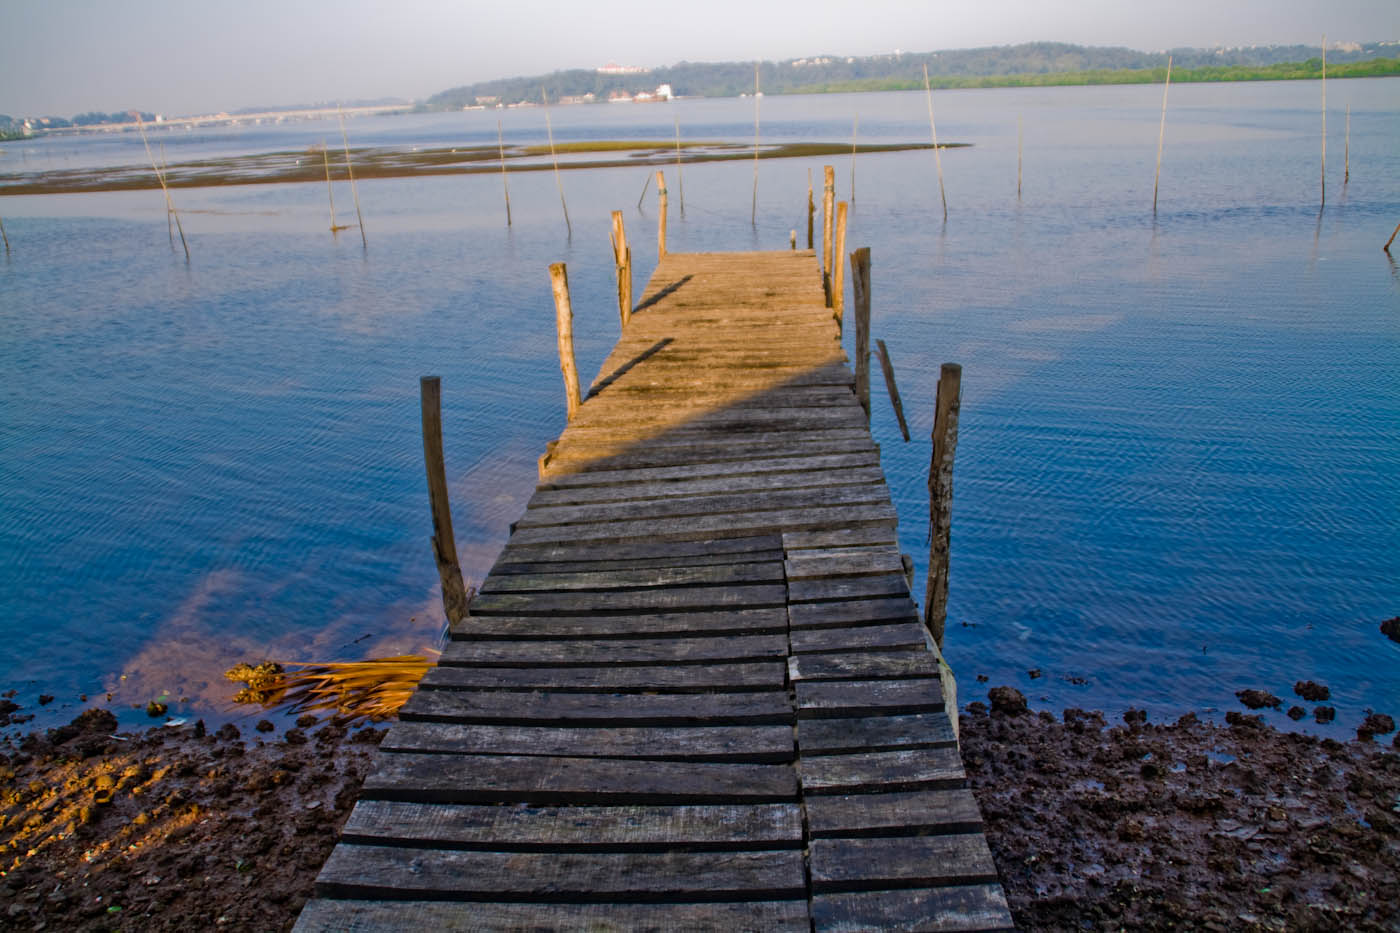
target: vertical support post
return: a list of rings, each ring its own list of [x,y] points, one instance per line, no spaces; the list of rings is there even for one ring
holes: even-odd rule
[[[843,201],[837,204],[836,217],[836,228],[834,248],[835,263],[833,268],[832,295],[831,305],[839,326],[844,314],[844,266],[839,257],[845,255],[845,249],[848,203]]]
[[[425,376],[420,378],[421,417],[426,472],[433,528],[432,546],[441,582],[443,605],[448,622],[454,626],[467,617],[467,594],[460,568],[452,524],[443,450],[440,400],[441,396],[439,376]]]
[[[617,277],[618,300],[621,325],[624,329],[629,323],[632,306],[632,276],[630,256],[630,249],[627,243],[621,210],[611,212],[612,228],[611,238],[613,247]]]
[[[666,257],[667,250],[667,214],[668,196],[664,178],[664,173],[660,170],[656,171],[656,181],[658,189],[659,203],[658,236],[658,262]]]
[[[877,339],[876,344],[878,357],[880,361],[888,395],[899,424],[903,439],[907,443],[910,439],[910,434],[902,405],[902,401],[897,385],[891,359],[883,339]],[[912,562],[908,571],[912,577]],[[912,590],[912,578],[910,585]]]
[[[869,346],[871,307],[870,276],[870,251],[868,247],[863,247],[850,254],[855,312],[856,333],[855,346],[855,385],[857,397],[864,411],[868,423],[870,412],[869,361],[870,351]]]
[[[567,276],[566,263],[553,263],[549,268],[555,306],[560,364],[565,387],[567,410],[567,420],[572,421],[582,401],[573,343],[572,313]]]
[[[959,421],[961,368],[959,364],[943,363],[935,402],[936,412],[932,438],[933,448],[928,482],[930,495],[930,554],[925,603],[925,625],[941,651],[943,645],[948,597],[951,512],[953,493],[953,471]]]
[[[796,242],[797,240],[796,229],[792,229],[790,232],[790,250],[795,251],[796,249]]]
[[[832,250],[833,244],[834,176],[834,168],[829,165],[824,167],[823,223],[822,258],[823,283],[827,307],[832,307],[832,294],[831,285],[833,258]]]
[[[807,222],[807,236],[806,241],[808,250],[814,249],[814,224],[815,206],[813,192],[813,187],[811,174],[811,170],[809,167],[808,175]]]

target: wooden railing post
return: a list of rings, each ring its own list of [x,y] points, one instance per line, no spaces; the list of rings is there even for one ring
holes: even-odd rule
[[[925,623],[940,651],[943,644],[948,596],[951,516],[953,493],[953,471],[958,432],[961,368],[959,364],[943,363],[936,398],[936,414],[932,437],[933,448],[928,482],[930,497],[930,554],[925,601]]]
[[[630,249],[627,243],[622,212],[614,210],[611,214],[612,224],[612,239],[617,277],[618,300],[621,325],[624,329],[629,322],[632,306],[632,290],[633,286],[630,256]]]
[[[582,401],[573,343],[572,312],[565,263],[554,263],[549,268],[555,305],[560,363],[565,388],[568,420],[572,421]]]
[[[433,527],[432,547],[440,578],[444,610],[450,625],[460,623],[467,615],[468,599],[459,563],[452,524],[443,450],[440,397],[440,377],[424,375],[420,380],[421,419],[427,481]]]
[[[658,188],[659,202],[658,241],[658,261],[665,258],[667,251],[667,214],[668,196],[663,172],[659,169],[656,173],[656,180]]]
[[[870,354],[869,345],[871,306],[870,283],[870,249],[864,246],[850,255],[856,327],[855,352],[855,387],[857,396],[868,421],[870,414],[869,361]]]
[[[827,306],[832,307],[831,279],[832,275],[833,252],[834,167],[828,165],[824,167],[823,224],[822,259],[823,284]]]
[[[837,203],[835,240],[833,256],[837,258],[833,266],[831,305],[839,328],[844,314],[844,265],[838,257],[845,255],[846,230],[848,205],[845,201]]]
[[[815,207],[813,192],[813,188],[810,169],[809,167],[808,174],[807,223],[807,228],[806,247],[809,251],[814,249],[814,238],[813,240]]]

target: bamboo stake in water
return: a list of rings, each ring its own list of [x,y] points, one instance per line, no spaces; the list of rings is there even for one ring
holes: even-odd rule
[[[678,191],[680,214],[684,219],[684,199],[680,134],[678,118],[676,116],[675,121],[676,153],[676,161],[678,185]]]
[[[647,174],[644,183],[643,191],[641,193],[637,205],[639,211],[641,211],[644,198],[647,190],[648,190],[651,180],[651,175]]]
[[[0,240],[3,240],[5,249],[7,256],[10,252],[10,246],[7,235],[4,230],[3,221],[4,220],[0,219]]]
[[[1017,189],[1018,201],[1021,201],[1022,191],[1022,165],[1023,143],[1023,120],[1022,116],[1018,114],[1018,152],[1017,175]]]
[[[1322,55],[1321,82],[1322,112],[1321,126],[1322,130],[1321,147],[1321,205],[1325,207],[1326,123],[1326,38],[1323,33],[1321,51]]]
[[[1172,65],[1172,56],[1169,55],[1166,77],[1164,88],[1159,135],[1159,144],[1157,154],[1157,164],[1154,184],[1153,211],[1155,216],[1157,210],[1159,178],[1163,146],[1167,101]]]
[[[148,157],[152,160],[153,171],[156,175],[162,189],[167,206],[168,216],[174,215],[176,224],[187,261],[190,257],[189,250],[178,215],[173,204],[164,175],[157,166],[144,130],[144,124],[138,114],[137,123]]]
[[[441,415],[441,389],[439,376],[425,376],[420,379],[420,402],[425,464],[433,527],[432,542],[435,560],[439,573],[445,614],[450,624],[457,625],[467,616],[468,596],[461,572],[452,523],[448,487],[445,475]]]
[[[856,332],[855,339],[855,388],[858,400],[863,410],[868,424],[870,413],[869,363],[869,347],[871,304],[870,251],[868,247],[863,247],[850,254],[849,259],[851,265]]]
[[[941,159],[937,137],[930,83],[926,63],[923,68],[927,105],[930,122],[932,141],[935,157],[944,221],[947,221],[947,210],[946,197],[941,166]]]
[[[330,207],[330,233],[337,234],[341,229],[346,229],[349,225],[337,225],[333,199],[333,189],[328,157],[328,148],[323,140],[322,144],[323,150],[323,159],[328,187],[328,195]]]
[[[1346,109],[1346,113],[1344,153],[1344,186],[1349,183],[1349,137],[1350,115],[1350,105],[1348,101]]]
[[[851,174],[849,202],[853,205],[855,200],[855,166],[858,144],[858,133],[859,117],[857,112],[853,121],[852,144]]]
[[[360,204],[358,200],[357,187],[354,179],[352,162],[348,145],[348,136],[346,132],[343,113],[343,109],[338,105],[340,127],[342,131],[343,144],[347,166],[347,173],[350,183],[357,216],[357,222],[362,238],[362,247],[367,249],[367,239]]]
[[[1382,249],[1388,254],[1389,254],[1391,246],[1396,238],[1397,235],[1400,235],[1400,224],[1398,224],[1391,236]]]
[[[574,350],[572,323],[573,317],[565,263],[553,263],[549,269],[556,311],[557,336],[561,370],[566,391],[566,418],[571,422],[582,402],[580,385]]]
[[[542,87],[542,99],[544,106],[548,138],[553,166],[567,230],[567,236],[571,241],[572,231],[566,205],[563,186],[558,164],[552,132],[552,125],[548,109],[546,92]]]
[[[507,225],[511,226],[512,222],[508,182],[508,175],[504,156],[503,139],[503,130],[500,118],[498,118],[498,146],[504,192],[507,221]]]
[[[161,173],[168,176],[168,163],[167,163],[164,143],[162,142],[159,147],[161,158]],[[167,226],[168,240],[172,249],[174,236],[170,211],[168,209],[167,214]]]
[[[759,63],[755,61],[754,76],[755,126],[754,149],[753,182],[753,189],[751,213],[751,225],[756,225],[756,203],[758,182],[759,134],[760,125],[759,120],[760,107],[759,84]]]

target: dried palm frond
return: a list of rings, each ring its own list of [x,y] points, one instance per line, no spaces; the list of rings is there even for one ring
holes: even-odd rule
[[[404,655],[350,662],[264,662],[254,667],[246,664],[237,665],[226,673],[227,679],[248,683],[233,699],[239,703],[257,703],[268,709],[287,707],[288,713],[332,710],[339,721],[348,722],[364,719],[380,721],[394,716],[435,661],[421,655]]]

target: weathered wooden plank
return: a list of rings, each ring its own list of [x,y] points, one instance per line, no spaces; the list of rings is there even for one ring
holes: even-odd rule
[[[647,501],[656,499],[778,490],[812,489],[867,484],[884,486],[884,475],[877,465],[782,472],[758,473],[689,479],[675,479],[604,486],[600,485],[538,490],[530,500],[529,507],[539,507],[607,502],[626,502],[643,509]],[[894,561],[899,562],[899,554],[896,548]]]
[[[811,630],[793,630],[790,634],[791,649],[794,654],[846,652],[869,650],[904,650],[927,649],[926,631],[920,622]]]
[[[626,405],[601,395],[583,406],[578,416],[569,425],[575,429],[624,427],[641,438],[676,426],[691,431],[754,431],[768,427],[775,430],[827,429],[853,426],[862,419],[860,412],[842,404],[822,407],[810,405],[783,407],[774,398],[761,405],[751,398],[749,405],[728,405],[716,403],[717,407],[665,404],[657,404],[633,411],[634,405]],[[622,421],[623,408],[629,409],[626,420]]]
[[[1011,931],[1014,925],[1004,893],[999,884],[986,884],[905,890],[819,895],[812,898],[812,920],[814,929],[823,933],[855,933],[872,930],[893,931],[933,931],[937,933],[979,933],[983,931]]]
[[[782,551],[764,551],[741,554],[717,555],[698,555],[686,557],[672,557],[640,558],[624,561],[605,559],[573,561],[497,563],[490,571],[491,575],[545,573],[565,573],[599,571],[618,569],[634,569],[677,567],[700,567],[774,562],[781,562],[784,556]]]
[[[369,844],[409,844],[423,847],[517,851],[655,850],[665,848],[744,850],[803,847],[802,809],[794,803],[692,806],[567,807],[431,804],[395,801],[359,801],[341,831],[346,842]]]
[[[905,887],[927,887],[941,885],[963,885],[997,881],[997,871],[984,837],[980,833],[863,838],[815,839],[810,844],[813,892],[875,890]]]
[[[556,572],[547,573],[491,575],[483,583],[479,593],[589,591],[594,592],[621,589],[703,586],[739,586],[760,583],[776,583],[784,580],[783,564],[779,562],[730,564],[693,567],[664,567],[629,569],[620,568],[600,571]]]
[[[803,720],[798,727],[798,744],[804,754],[848,754],[906,749],[955,746],[956,740],[946,711],[906,715],[884,715],[850,719]]]
[[[750,584],[745,585],[677,587],[580,593],[536,592],[487,592],[478,594],[472,601],[470,610],[473,615],[538,615],[673,611],[689,609],[710,610],[728,607],[753,608],[781,606],[785,603],[786,591],[781,585]]]
[[[780,660],[758,662],[722,664],[682,664],[659,666],[536,667],[524,668],[494,667],[471,668],[438,665],[429,670],[419,684],[419,690],[549,690],[565,692],[728,692],[778,689],[784,685],[783,666]]]
[[[815,451],[831,454],[874,450],[875,445],[868,431],[861,428],[835,427],[820,429],[777,429],[767,432],[727,432],[675,429],[641,439],[624,426],[610,427],[581,426],[566,429],[560,438],[554,456],[564,457],[574,450],[582,450],[581,456],[594,457],[598,454],[589,448],[627,450],[643,445],[648,453],[693,457],[697,461],[704,459],[738,459],[741,455],[755,454],[767,457],[786,455],[790,452]]]
[[[442,665],[525,667],[592,667],[600,665],[645,665],[748,661],[786,657],[789,640],[781,635],[756,635],[752,636],[735,636],[719,639],[709,637],[547,642],[494,641],[451,641],[445,647],[438,663]]]
[[[501,903],[406,900],[344,900],[317,898],[308,902],[297,920],[293,933],[400,933],[405,930],[436,930],[454,933],[494,933],[529,930],[585,930],[603,933],[646,930],[661,933],[694,933],[705,930],[760,930],[778,933],[808,933],[810,925],[807,899],[784,901],[748,901],[737,903],[622,904],[612,903],[575,904]]]
[[[802,509],[761,511],[687,517],[681,520],[669,518],[615,521],[573,525],[519,528],[511,538],[518,544],[532,544],[562,541],[692,540],[727,534],[740,535],[777,531],[789,528],[818,528],[841,524],[869,524],[893,527],[898,518],[892,505],[885,502],[855,506],[819,507]],[[832,598],[849,598],[867,595],[892,595],[884,577],[870,578],[881,583],[875,587],[849,587]],[[903,594],[907,595],[907,586],[900,577]],[[479,611],[474,602],[471,611]]]
[[[584,804],[591,805],[640,804],[681,804],[794,802],[797,794],[796,773],[791,766],[768,764],[652,761],[640,768],[636,761],[619,759],[532,756],[422,754],[405,752],[376,755],[374,767],[363,785],[362,798],[450,803]]]
[[[879,467],[879,457],[873,452],[844,454],[809,453],[788,457],[775,457],[706,463],[687,463],[670,467],[607,470],[594,469],[578,473],[549,477],[541,482],[540,489],[559,489],[601,485],[624,484],[632,482],[646,483],[714,477],[758,475],[771,472],[790,473],[815,473],[846,468]],[[786,546],[786,535],[778,544],[779,549]]]
[[[760,510],[790,510],[843,505],[884,504],[889,502],[888,492],[882,484],[861,483],[852,485],[794,489],[780,488],[737,494],[722,493],[711,495],[649,499],[645,503],[625,502],[602,502],[568,506],[533,506],[516,523],[516,528],[625,520],[645,517],[650,519],[687,517]],[[903,582],[902,568],[898,568],[900,578]]]
[[[901,573],[878,576],[791,581],[789,585],[789,595],[792,602],[828,601],[893,596],[908,596],[909,592],[907,578]]]
[[[798,717],[804,719],[829,718],[853,718],[883,714],[896,715],[943,711],[942,683],[936,679],[923,678],[906,680],[877,680],[822,682],[803,681],[795,684]]]
[[[882,621],[905,621],[918,619],[916,606],[906,594],[901,596],[872,599],[856,599],[832,602],[795,604],[789,606],[789,616],[791,627],[805,629],[839,627],[857,624],[865,624]]]
[[[784,691],[689,694],[596,694],[592,693],[417,690],[399,711],[400,720],[515,725],[554,723],[573,726],[741,724],[791,723],[794,714]]]
[[[893,534],[881,529],[869,528],[836,528],[818,531],[794,531],[783,534],[783,545],[790,554],[801,550],[882,545],[897,546],[897,539]]]
[[[816,455],[875,455],[879,449],[870,438],[849,437],[825,439],[795,433],[784,440],[774,436],[755,442],[738,437],[726,443],[723,439],[685,445],[639,444],[633,439],[600,437],[592,441],[581,439],[567,445],[556,445],[546,458],[545,475],[549,481],[584,471],[614,471],[622,469],[644,469],[686,467],[700,472],[724,464],[744,464],[754,456],[793,458]]]
[[[983,823],[978,804],[969,789],[941,790],[851,795],[812,795],[806,799],[805,810],[813,838],[875,836],[902,836],[982,832]]]
[[[867,576],[894,573],[903,574],[903,565],[901,555],[897,547],[874,547],[830,549],[815,551],[799,552],[788,557],[785,563],[788,580],[817,579],[828,577]]]
[[[963,786],[965,775],[957,748],[928,748],[922,749],[848,754],[803,756],[799,763],[802,785],[805,793],[858,793],[882,790],[910,790],[954,788]]]
[[[464,725],[453,722],[426,722],[402,721],[392,726],[379,747],[388,751],[624,758],[678,761],[744,761],[758,763],[779,763],[793,760],[794,742],[790,725],[738,726],[734,725],[584,728],[557,728],[530,726]]]
[[[606,555],[607,560],[620,561],[648,558],[682,558],[701,555],[707,556],[764,553],[782,549],[781,536],[767,535],[715,539],[616,544],[609,546]],[[527,562],[532,561],[547,562],[601,558],[596,545],[567,542],[538,545],[524,545],[509,541],[499,561]]]
[[[560,640],[571,638],[656,637],[671,635],[701,635],[760,634],[786,632],[788,627],[787,613],[781,606],[751,609],[743,608],[712,612],[701,611],[649,613],[603,616],[470,616],[451,629],[453,639]]]
[[[838,655],[805,655],[791,657],[788,662],[789,678],[793,681],[832,681],[885,678],[939,677],[937,661],[933,654],[923,649],[904,652],[881,651]]]
[[[742,898],[767,899],[800,897],[806,893],[802,854],[788,849],[764,852],[514,853],[438,850],[343,844],[333,850],[316,881],[316,892],[323,897],[429,897],[464,900],[526,899],[554,903],[596,902],[620,899],[688,901]]]

